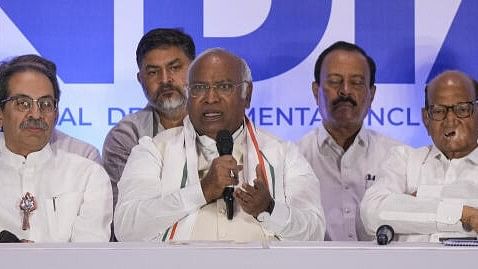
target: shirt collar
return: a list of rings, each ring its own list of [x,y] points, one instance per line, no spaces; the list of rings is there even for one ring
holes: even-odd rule
[[[433,158],[434,159],[448,161],[448,160],[444,154],[434,145],[432,145],[429,153],[426,159],[426,161]],[[478,147],[466,156],[459,159],[466,160],[467,160],[475,164],[478,164]]]
[[[317,130],[317,139],[318,145],[321,149],[322,148],[326,145],[334,145],[338,146],[334,139],[331,136],[323,124],[321,124]],[[352,148],[356,143],[360,146],[368,147],[369,135],[369,134],[366,129],[367,128],[362,127],[357,135],[354,140],[354,141],[351,146]]]

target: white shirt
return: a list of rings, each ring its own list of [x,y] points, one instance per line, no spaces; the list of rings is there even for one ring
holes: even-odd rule
[[[359,206],[366,189],[373,184],[373,180],[367,180],[368,176],[372,179],[377,173],[380,164],[390,149],[400,143],[390,138],[384,136],[372,130],[361,128],[354,141],[346,152],[339,146],[322,125],[303,137],[298,144],[301,152],[310,163],[320,181],[322,204],[324,208],[327,226],[325,240],[341,241],[358,240],[372,240],[371,236],[366,233],[361,220]]]
[[[373,234],[381,224],[387,224],[393,227],[396,234],[400,234],[398,240],[411,241],[438,241],[439,237],[452,237],[476,235],[475,232],[467,233],[462,229],[461,219],[463,205],[478,207],[478,149],[476,149],[467,156],[462,158],[449,160],[434,146],[425,147],[414,149],[407,146],[393,148],[391,154],[384,163],[376,183],[367,192],[361,205],[363,221],[368,231]],[[416,193],[416,197],[412,196]]]
[[[119,198],[115,213],[115,232],[119,241],[144,241],[168,239],[174,223],[178,222],[174,240],[222,240],[249,241],[275,238],[293,240],[322,240],[325,228],[323,213],[320,203],[320,188],[319,183],[312,170],[295,145],[283,142],[259,130],[255,132],[260,148],[267,160],[265,164],[271,195],[275,196],[275,206],[271,216],[260,223],[237,206],[233,221],[227,220],[224,203],[221,199],[207,205],[200,184],[198,170],[200,163],[196,135],[188,116],[184,121],[184,126],[165,130],[153,138],[145,137],[141,139],[139,145],[133,149],[126,165],[119,186]],[[256,152],[250,142],[249,132],[245,129],[246,137],[244,157],[243,179],[251,184],[256,177],[255,168],[258,162]],[[181,189],[181,182],[185,171],[187,175],[187,184]]]
[[[17,238],[31,240],[37,242],[80,242],[109,241],[110,235],[110,225],[112,218],[112,199],[111,188],[107,174],[101,166],[92,161],[77,155],[58,150],[54,152],[48,143],[41,151],[31,153],[26,157],[12,153],[5,145],[3,134],[0,134],[0,192],[0,230],[8,230],[17,235]],[[27,230],[22,230],[22,212],[19,207],[21,199],[29,191],[35,198],[38,207],[30,215],[29,221],[31,228]]]

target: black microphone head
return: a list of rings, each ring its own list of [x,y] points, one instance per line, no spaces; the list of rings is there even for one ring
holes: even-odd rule
[[[382,225],[377,229],[376,234],[377,245],[386,245],[390,243],[393,240],[394,236],[394,232],[393,228],[389,225]]]
[[[218,132],[216,138],[216,145],[220,156],[227,155],[231,155],[233,150],[233,139],[231,134],[227,129],[223,129]]]

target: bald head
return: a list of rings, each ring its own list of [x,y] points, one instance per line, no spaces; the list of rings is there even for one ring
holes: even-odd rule
[[[476,104],[477,95],[475,84],[472,78],[466,74],[458,71],[446,71],[434,78],[428,85],[426,89],[426,106],[422,112],[423,122],[436,147],[449,159],[461,158],[466,156],[472,152],[477,146],[478,132],[478,120]]]
[[[460,71],[454,70],[450,70],[442,73],[438,75],[429,82],[425,88],[425,107],[428,107],[429,105],[430,92],[435,90],[439,88],[448,87],[458,88],[463,87],[469,89],[473,92],[475,97],[473,100],[476,100],[478,96],[478,88],[472,78],[466,74]]]
[[[216,64],[225,63],[228,67],[236,71],[239,76],[239,81],[245,81],[252,82],[252,78],[250,68],[245,60],[237,56],[222,48],[213,48],[205,51],[200,54],[191,64],[189,68],[188,77],[188,84],[190,83],[191,79],[199,70],[203,66],[203,62],[208,62],[208,66],[211,64]],[[243,87],[241,96],[244,98],[246,97],[246,87]]]

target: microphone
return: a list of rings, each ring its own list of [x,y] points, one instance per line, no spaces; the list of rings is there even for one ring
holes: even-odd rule
[[[6,230],[4,230],[0,232],[0,243],[19,243],[21,242],[16,235]]]
[[[394,236],[394,232],[393,228],[389,225],[382,225],[377,229],[376,234],[377,245],[386,245],[390,243],[393,240]]]
[[[225,130],[221,130],[217,133],[216,140],[216,145],[220,156],[227,155],[232,155],[233,147],[233,139],[231,134],[228,130],[224,129]],[[234,191],[234,186],[230,185],[225,187],[223,193],[223,198],[226,205],[227,217],[230,221],[233,219],[234,207],[234,199],[233,195]],[[232,172],[231,170],[231,175],[233,175]]]

